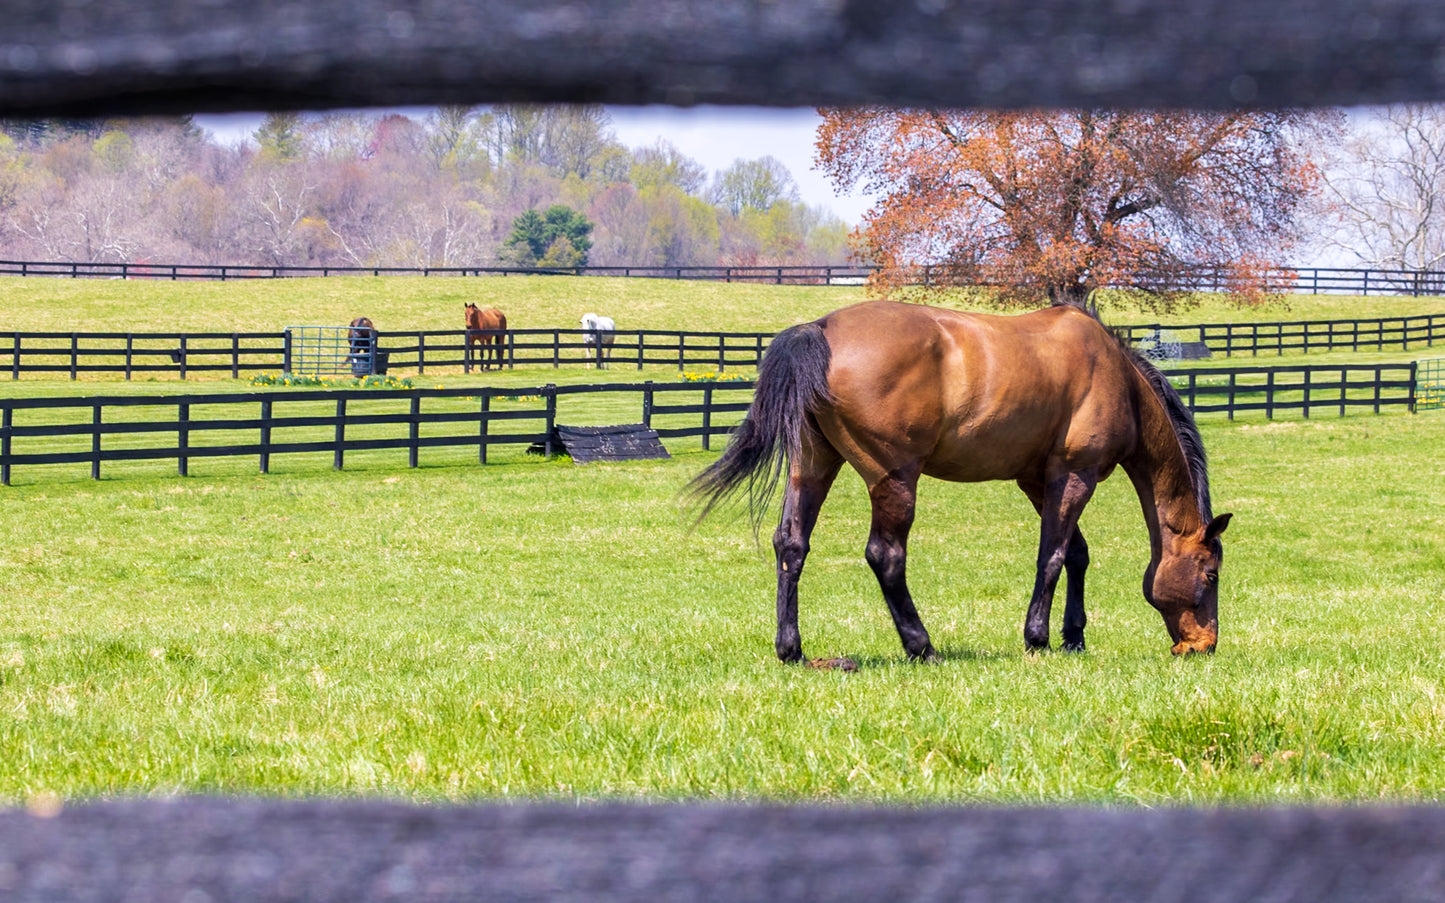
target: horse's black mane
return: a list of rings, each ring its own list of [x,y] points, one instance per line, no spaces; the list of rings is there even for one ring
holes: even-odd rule
[[[1086,311],[1112,335],[1122,351],[1144,378],[1160,401],[1175,429],[1197,499],[1201,516],[1206,525],[1213,519],[1206,454],[1202,438],[1192,413],[1168,379],[1152,362],[1131,345],[1121,331],[1108,326],[1100,317],[1096,309],[1091,304]]]

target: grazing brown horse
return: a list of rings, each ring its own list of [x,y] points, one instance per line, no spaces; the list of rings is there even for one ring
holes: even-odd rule
[[[464,307],[467,333],[467,342],[465,358],[465,372],[470,373],[473,356],[473,345],[478,343],[482,344],[481,357],[481,370],[489,369],[488,352],[490,348],[495,359],[497,368],[501,370],[504,346],[506,339],[507,319],[500,310],[494,308],[480,309],[475,304],[467,303]]]
[[[1213,651],[1217,641],[1217,584],[1228,515],[1212,516],[1203,444],[1189,411],[1161,373],[1078,307],[1057,307],[1018,316],[967,314],[909,304],[869,301],[784,331],[769,345],[759,372],[754,402],[721,458],[693,479],[692,488],[707,503],[703,513],[742,486],[750,494],[755,524],[786,467],[782,515],[774,537],[777,574],[777,656],[785,662],[802,661],[797,590],[819,509],[845,461],[863,477],[871,500],[872,522],[866,552],[907,654],[917,660],[937,657],[905,581],[906,548],[920,475],[958,481],[1014,480],[1042,516],[1036,578],[1023,627],[1028,650],[1048,649],[1050,607],[1061,572],[1068,575],[1062,631],[1063,649],[1085,649],[1084,574],[1090,559],[1078,521],[1097,484],[1120,465],[1138,492],[1151,541],[1151,558],[1143,580],[1143,596],[1161,613],[1176,654]]]

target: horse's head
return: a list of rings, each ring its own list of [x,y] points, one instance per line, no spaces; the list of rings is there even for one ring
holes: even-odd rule
[[[467,328],[480,328],[480,312],[477,306],[471,303],[466,303],[464,307],[464,315]]]
[[[1158,561],[1151,564],[1144,577],[1144,597],[1160,612],[1173,643],[1172,651],[1175,655],[1214,651],[1218,638],[1218,584],[1223,551],[1220,539],[1232,516],[1226,513],[1214,518],[1204,527],[1190,534],[1176,534],[1165,537],[1163,553]]]

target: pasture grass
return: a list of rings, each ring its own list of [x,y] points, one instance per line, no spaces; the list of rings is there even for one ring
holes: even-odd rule
[[[944,661],[934,667],[907,663],[861,554],[869,518],[860,482],[845,473],[823,511],[802,585],[804,649],[812,656],[852,655],[862,667],[849,675],[780,665],[772,656],[772,556],[736,512],[697,525],[678,493],[713,454],[682,446],[671,461],[585,467],[526,458],[490,467],[369,465],[337,474],[321,464],[292,472],[37,482],[0,491],[0,800],[190,793],[380,796],[422,801],[558,798],[1159,805],[1445,800],[1445,677],[1437,631],[1445,583],[1445,519],[1439,506],[1445,415],[1424,414],[1265,423],[1206,420],[1217,511],[1230,510],[1217,655],[1172,659],[1161,622],[1138,594],[1148,545],[1136,498],[1121,475],[1104,484],[1083,518],[1093,555],[1088,653],[1024,655],[1020,635],[1036,540],[1036,517],[1010,486],[924,483],[910,549],[911,586]]]
[[[512,329],[577,328],[582,314],[591,311],[613,316],[620,329],[774,332],[868,297],[864,286],[804,286],[624,278],[544,276],[498,277],[344,276],[269,280],[212,281],[124,280],[0,277],[5,304],[0,330],[132,332],[276,332],[293,325],[344,325],[356,316],[370,316],[380,330],[463,330],[463,304],[500,307]],[[1369,319],[1441,313],[1445,306],[1440,297],[1291,295],[1263,307],[1241,308],[1218,295],[1197,295],[1197,304],[1166,315],[1119,305],[1106,291],[1099,296],[1106,320],[1117,323],[1182,325],[1194,323]],[[934,297],[930,303],[961,309],[979,309],[977,295],[963,291]]]

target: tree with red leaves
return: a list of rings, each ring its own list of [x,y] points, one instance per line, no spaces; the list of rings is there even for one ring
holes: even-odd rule
[[[991,286],[998,305],[1082,304],[1096,288],[1122,289],[1143,306],[1167,310],[1192,292],[1219,284],[1247,303],[1267,298],[1279,263],[1297,238],[1296,214],[1319,180],[1304,139],[1335,127],[1339,114],[1284,111],[1188,112],[1087,110],[1065,111],[930,111],[868,108],[820,111],[815,161],[840,191],[859,189],[880,197],[855,234],[855,253],[882,266],[873,283],[881,292],[929,292],[961,285]]]

